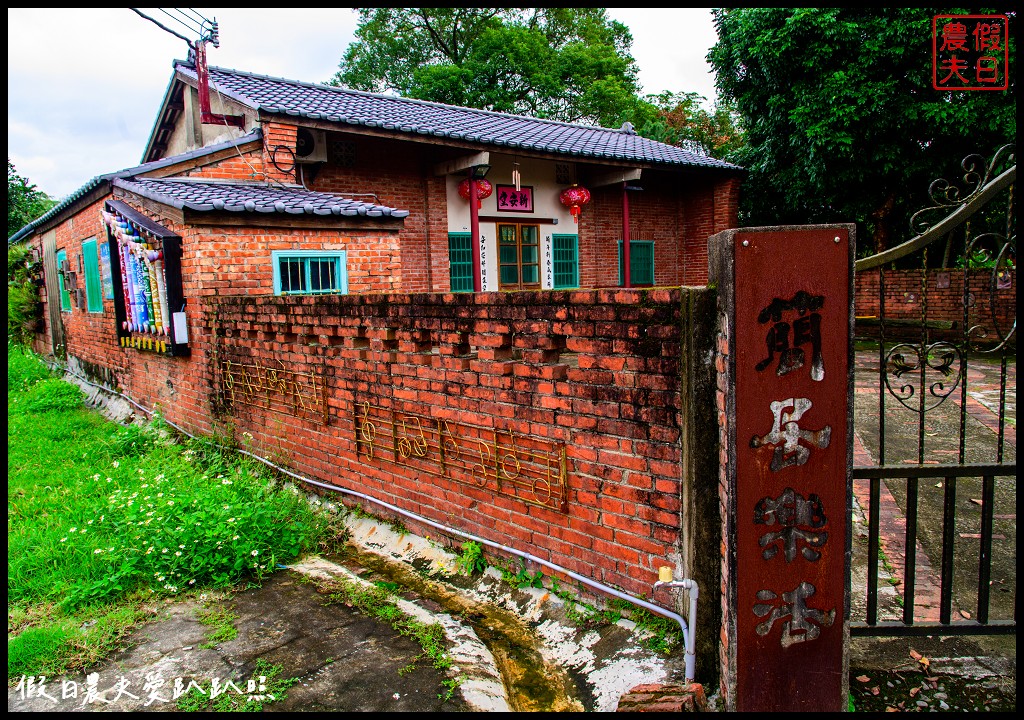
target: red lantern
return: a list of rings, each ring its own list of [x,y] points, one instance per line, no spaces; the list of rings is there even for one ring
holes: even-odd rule
[[[559,197],[561,203],[569,208],[574,220],[577,225],[581,206],[589,202],[591,198],[591,192],[585,188],[574,185],[562,191]]]
[[[490,196],[493,191],[493,187],[491,183],[484,178],[475,179],[478,203],[478,210],[482,205],[482,200]],[[470,200],[470,178],[463,179],[458,187],[459,194],[466,200]]]

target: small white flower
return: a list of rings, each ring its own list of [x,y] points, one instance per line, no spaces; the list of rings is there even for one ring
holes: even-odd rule
[[[93,524],[93,520],[88,520],[87,523],[88,524],[90,525]]]
[[[223,480],[222,481],[222,485],[231,485],[232,483],[232,481],[225,479]]]
[[[112,464],[114,468],[118,468],[119,466],[119,462],[115,460],[115,461],[112,462]]]
[[[94,554],[100,554],[103,552],[102,549],[95,549],[94,552]]]
[[[165,554],[168,552],[168,549],[166,548],[164,548],[160,551]]]
[[[71,533],[75,533],[77,529],[76,527],[71,527],[69,531]]]
[[[192,585],[196,583],[195,579],[190,579],[188,582],[189,585]]]
[[[97,481],[99,480],[100,476],[97,472],[95,475],[94,473],[93,479]]]
[[[158,577],[157,578],[158,581],[163,581],[165,578],[166,577],[162,575]]]
[[[234,540],[238,540],[240,536],[236,535],[231,539]]]
[[[234,522],[235,520],[235,518],[233,517],[229,518],[228,518],[227,522]]]
[[[162,492],[157,494],[157,497],[163,497],[163,493]]]
[[[183,544],[178,545],[179,549],[184,549],[186,546]]]
[[[175,555],[180,557],[182,554],[180,550],[175,552]]]
[[[258,555],[258,550],[253,550],[251,553],[251,555],[255,557],[256,556]]]
[[[167,505],[172,506],[175,504],[174,500],[169,500],[171,501],[168,501]]]
[[[63,538],[59,541],[62,543],[66,542],[67,538],[65,538],[67,537]]]

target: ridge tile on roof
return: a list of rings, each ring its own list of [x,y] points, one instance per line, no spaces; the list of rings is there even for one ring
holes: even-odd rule
[[[178,178],[131,178],[115,178],[113,185],[147,198],[180,209],[186,208],[198,212],[217,211],[349,216],[406,218],[410,211],[377,204],[364,202],[329,193],[313,191],[297,186],[264,183],[216,181]]]

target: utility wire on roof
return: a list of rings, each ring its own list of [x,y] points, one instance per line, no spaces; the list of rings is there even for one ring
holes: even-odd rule
[[[147,15],[136,8],[129,8],[134,12],[144,18],[152,22],[165,31],[173,35],[186,42],[190,48],[193,46],[193,41],[173,30],[167,27],[155,19]]]
[[[165,31],[185,41],[192,50],[197,42],[211,41],[215,47],[219,47],[218,27],[215,19],[210,20],[190,9],[195,17],[187,15],[178,8],[173,9],[179,13],[180,18],[159,7],[159,10],[171,19],[197,35],[197,40],[192,40],[165,25],[136,8],[129,8],[135,13],[152,22]]]
[[[202,34],[201,29],[196,27],[193,20],[192,22],[186,15],[187,21],[173,15],[162,8],[158,8],[161,12],[173,21],[178,23],[191,32],[195,33],[198,37]]]

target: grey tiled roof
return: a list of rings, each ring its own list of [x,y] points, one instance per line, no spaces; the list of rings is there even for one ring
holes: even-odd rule
[[[301,214],[324,216],[355,216],[403,218],[409,216],[409,211],[345,198],[334,194],[310,191],[302,187],[263,183],[229,182],[174,178],[119,178],[114,180],[114,185],[149,199],[178,208],[187,208],[197,212],[214,211]]]
[[[95,189],[118,178],[124,178],[171,166],[181,162],[215,153],[234,146],[239,146],[262,138],[262,130],[258,128],[243,136],[181,154],[165,158],[122,170],[97,176],[91,179],[82,186],[65,197],[46,213],[22,228],[9,238],[9,244],[20,240],[45,223],[62,212],[79,199],[86,196]]]
[[[645,138],[624,130],[579,125],[344,89],[264,76],[210,66],[210,77],[215,91],[261,112],[290,115],[315,120],[390,130],[411,135],[430,136],[508,148],[514,150],[562,154],[569,158],[606,159],[680,167],[700,167],[741,170],[739,166]],[[178,60],[176,70],[191,79],[197,77],[191,65]]]

